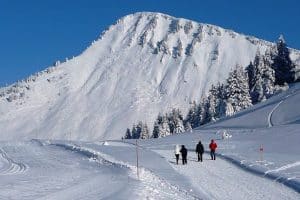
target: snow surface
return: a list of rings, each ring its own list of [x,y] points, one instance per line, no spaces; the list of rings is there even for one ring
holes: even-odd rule
[[[46,140],[34,139],[27,141],[0,141],[0,199],[294,199],[300,199],[300,162],[299,155],[300,151],[299,140],[299,108],[293,105],[300,95],[300,84],[296,84],[286,91],[258,105],[229,118],[202,128],[195,129],[191,132],[158,139],[139,140],[137,149],[134,140],[100,140],[92,142],[57,140]],[[185,144],[189,152],[187,165],[176,165],[174,153],[175,144]],[[206,152],[202,163],[196,160],[195,147],[200,139],[204,145]],[[215,139],[218,145],[216,161],[210,160],[208,146],[211,139]],[[221,139],[224,131],[232,136],[227,139]],[[137,158],[136,150],[138,150],[138,172],[136,166]],[[269,126],[269,120],[271,115],[272,126]],[[250,122],[249,114],[254,121]]]
[[[180,108],[184,115],[190,106],[190,102],[200,99],[212,84],[226,79],[230,70],[239,64],[245,67],[254,58],[256,51],[264,52],[272,43],[241,34],[212,25],[199,23],[184,19],[180,19],[158,13],[148,13],[144,12],[126,16],[110,27],[79,56],[61,63],[57,63],[55,67],[51,67],[9,87],[0,89],[0,130],[1,128],[0,140],[27,139],[35,138],[48,139],[82,140],[105,139],[119,139],[125,135],[126,129],[141,120],[148,123],[148,126],[152,128],[153,123],[159,112],[166,112],[174,108]],[[292,59],[299,62],[300,52],[292,49]]]

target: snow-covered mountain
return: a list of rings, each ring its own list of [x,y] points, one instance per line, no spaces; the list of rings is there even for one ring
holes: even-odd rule
[[[140,120],[147,122],[151,126],[159,112],[165,112],[173,108],[179,108],[186,112],[191,101],[198,100],[209,88],[212,84],[226,79],[231,69],[237,64],[245,66],[253,59],[257,51],[263,52],[273,44],[253,37],[244,35],[212,25],[199,23],[185,19],[181,19],[158,13],[137,13],[124,17],[102,34],[100,38],[96,41],[79,56],[61,63],[57,62],[54,66],[32,76],[11,86],[0,89],[0,118],[1,140],[15,139],[42,138],[87,140],[100,139],[118,139],[123,136],[127,127]],[[293,61],[300,63],[300,52],[292,49],[291,56]]]

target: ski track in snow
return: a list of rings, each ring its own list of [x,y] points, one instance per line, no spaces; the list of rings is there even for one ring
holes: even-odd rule
[[[10,158],[4,150],[0,148],[0,175],[11,175],[23,173],[27,170],[27,166],[25,164],[14,161],[12,158]]]
[[[280,102],[276,104],[274,108],[272,109],[268,115],[268,127],[270,128],[274,126],[274,123],[272,121],[272,117],[277,108],[287,99],[292,96],[294,96],[298,94],[300,90],[299,89],[297,90],[298,89],[295,89],[291,90],[291,93],[284,97],[284,99],[280,101]]]
[[[289,169],[295,167],[300,166],[300,161],[297,161],[297,162],[285,165],[279,168],[271,170],[266,171],[265,174],[276,172],[278,172]]]
[[[196,154],[193,152],[188,155],[188,164],[184,166],[180,164],[178,165],[173,164],[172,167],[184,176],[188,177],[195,186],[201,188],[200,190],[206,194],[209,199],[274,199],[300,199],[300,194],[281,184],[255,175],[245,171],[218,157],[215,161],[210,160],[209,155],[204,154],[203,162],[196,162]],[[166,158],[172,158],[167,160],[171,163],[174,163],[173,151],[163,150],[154,150]]]
[[[274,112],[280,105],[281,104],[285,101],[283,100],[278,103],[276,105],[271,111],[268,116],[268,126],[269,128],[274,126],[273,122],[272,121],[272,116]]]

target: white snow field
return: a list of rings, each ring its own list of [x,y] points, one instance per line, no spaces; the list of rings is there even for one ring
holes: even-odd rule
[[[293,86],[288,90],[258,105],[240,113],[232,117],[200,129],[196,129],[189,133],[180,134],[158,139],[140,140],[136,149],[135,140],[110,140],[89,142],[60,140],[43,140],[35,139],[27,141],[0,141],[0,187],[0,199],[294,199],[300,199],[300,157],[299,108],[295,104],[300,96],[300,83]],[[189,151],[187,165],[175,165],[174,144],[185,144]],[[206,152],[202,163],[196,161],[195,147],[200,139],[205,146]],[[218,145],[216,161],[211,160],[208,151],[208,145],[211,139],[215,139]],[[225,129],[232,137],[228,139],[222,139],[222,133]],[[139,177],[137,176],[136,159],[136,153],[137,148],[139,161]],[[270,128],[269,121],[273,121]],[[263,153],[259,150],[263,146]]]
[[[78,140],[107,139],[121,139],[125,134],[126,129],[139,121],[146,122],[151,129],[158,114],[168,112],[173,108],[180,108],[185,115],[190,106],[190,102],[199,100],[213,83],[222,82],[227,78],[230,71],[238,64],[245,67],[253,60],[257,51],[263,53],[272,43],[241,34],[212,25],[195,22],[158,13],[150,13],[144,12],[126,16],[113,25],[96,40],[80,55],[49,68],[11,86],[4,88],[0,88],[0,130],[1,128],[0,140],[27,138]],[[300,65],[300,55],[299,51],[291,49],[291,59]]]

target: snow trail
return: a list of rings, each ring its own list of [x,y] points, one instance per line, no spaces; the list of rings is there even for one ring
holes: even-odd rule
[[[8,175],[24,173],[27,169],[27,167],[25,164],[14,161],[13,159],[8,156],[4,150],[0,148],[0,175]]]
[[[274,126],[273,122],[272,121],[272,116],[275,111],[280,105],[281,104],[285,101],[283,100],[278,103],[276,105],[271,111],[268,115],[268,126],[269,128]]]
[[[133,190],[133,196],[137,195],[138,199],[173,199],[177,200],[184,199],[184,200],[189,199],[201,199],[192,195],[187,191],[183,190],[180,188],[171,184],[165,180],[160,177],[156,176],[155,174],[148,170],[144,168],[140,168],[140,178],[137,180],[136,167],[122,161],[116,159],[109,155],[103,153],[91,148],[77,145],[77,144],[54,144],[53,145],[61,147],[88,157],[93,161],[98,162],[102,164],[109,165],[119,168],[127,168],[129,171],[129,176],[132,180],[136,180],[138,184]]]
[[[285,165],[279,168],[271,170],[266,171],[265,174],[271,173],[274,172],[278,172],[289,169],[295,167],[300,166],[300,161],[297,161],[297,162]]]
[[[296,192],[287,187],[282,184],[255,175],[242,170],[226,161],[218,157],[215,161],[210,160],[209,155],[205,154],[203,162],[196,162],[196,154],[192,153],[188,156],[188,165],[177,165],[173,164],[172,167],[184,176],[188,177],[195,186],[201,188],[210,199],[299,199],[300,195]],[[174,163],[173,152],[166,150],[155,150],[161,155],[168,159],[169,162]]]
[[[276,105],[271,111],[268,115],[268,126],[269,128],[274,126],[274,123],[272,121],[272,117],[274,113],[279,107],[282,103],[283,103],[289,98],[297,95],[298,93],[299,95],[299,89],[292,89],[294,90],[290,90],[292,91],[288,94],[278,103]]]

